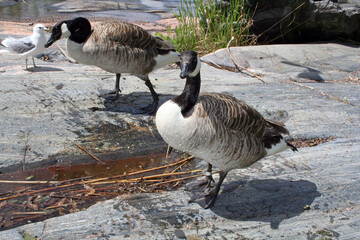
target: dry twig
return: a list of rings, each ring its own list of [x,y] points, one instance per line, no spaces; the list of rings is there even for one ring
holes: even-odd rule
[[[246,71],[244,72],[252,77],[255,77],[256,78],[262,82],[265,83],[265,81],[257,75],[256,74],[241,66],[236,62],[232,54],[231,55],[230,46],[231,43],[234,39],[233,35],[231,39],[228,43],[227,46],[227,50],[230,57],[236,67],[241,72]]]
[[[92,154],[88,152],[88,151],[78,144],[74,142],[73,142],[74,144],[86,153],[97,161],[101,163],[102,165],[106,165],[105,163]]]

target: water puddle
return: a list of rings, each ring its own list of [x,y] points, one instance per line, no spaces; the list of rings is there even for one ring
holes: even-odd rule
[[[0,4],[0,20],[20,21],[59,17],[74,17],[80,15],[86,17],[111,17],[122,18],[128,21],[156,21],[168,17],[172,15],[171,11],[176,11],[179,5],[180,0],[139,0],[131,1],[131,0],[107,2],[99,1],[72,1],[50,0],[41,1],[39,0],[28,0],[24,1],[16,1]]]
[[[175,152],[166,157],[164,153],[153,154],[114,161],[107,161],[104,165],[100,163],[80,164],[68,166],[51,166],[35,169],[0,174],[0,230],[8,229],[53,217],[83,210],[98,202],[116,197],[116,196],[144,192],[157,192],[175,190],[187,180],[201,175],[200,170],[193,170],[192,157],[184,157]]]

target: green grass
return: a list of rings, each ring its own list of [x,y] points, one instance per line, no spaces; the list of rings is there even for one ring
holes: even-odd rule
[[[253,44],[255,37],[249,35],[249,29],[251,25],[251,17],[245,6],[245,0],[231,0],[229,5],[222,5],[214,4],[214,0],[181,0],[179,8],[179,12],[174,14],[180,24],[174,29],[174,34],[170,34],[172,29],[168,29],[169,33],[165,38],[165,39],[173,44],[179,52],[186,50],[194,50],[201,54],[209,53],[221,48],[225,48],[233,35],[235,37],[230,46],[239,46]]]

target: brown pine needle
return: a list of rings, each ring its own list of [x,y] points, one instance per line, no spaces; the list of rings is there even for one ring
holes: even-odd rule
[[[205,174],[197,174],[199,175],[194,175],[181,178],[174,179],[163,182],[158,183],[151,185],[154,186],[155,186],[163,184],[175,182],[189,179],[193,178],[202,177],[200,176],[205,176]],[[215,174],[221,171],[217,171],[212,173]]]
[[[168,159],[168,157],[172,150],[172,147],[169,145],[168,145],[166,153],[166,159]]]
[[[106,165],[105,163],[92,154],[85,149],[81,146],[78,144],[74,142],[73,142],[74,144],[90,156],[94,159],[102,164],[102,165]]]
[[[0,183],[6,183],[23,184],[56,184],[61,182],[58,181],[26,181],[10,180],[0,180]]]
[[[199,172],[204,170],[200,169],[197,169],[199,170],[195,170],[187,172],[182,172],[166,173],[154,175],[141,177],[137,178],[122,180],[104,181],[99,181],[95,183],[92,183],[92,185],[104,184],[115,183],[122,183],[128,181],[135,182],[139,181],[148,180],[155,178],[161,178],[165,177],[181,175],[194,173]],[[157,181],[159,181],[158,179]]]
[[[61,205],[56,205],[50,206],[45,208],[46,210],[58,208],[62,207],[66,207],[72,204],[63,204]]]
[[[113,177],[114,178],[116,178],[122,176],[122,177],[127,176],[135,175],[151,171],[153,171],[165,168],[171,167],[182,163],[190,160],[194,158],[195,157],[191,156],[189,157],[188,157],[184,159],[174,163],[162,166],[149,169],[135,172],[126,174],[127,175],[121,175]]]
[[[43,214],[45,215],[51,213],[49,212],[37,211],[39,212],[14,212],[11,214],[18,215],[39,215]]]
[[[171,173],[174,173],[175,172],[185,165],[187,162],[183,162],[181,165],[174,169]]]

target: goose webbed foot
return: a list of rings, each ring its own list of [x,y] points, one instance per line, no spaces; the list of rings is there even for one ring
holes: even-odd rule
[[[212,187],[212,183],[214,183],[215,182],[212,176],[212,165],[210,164],[208,164],[207,169],[205,175],[205,177],[200,180],[193,183],[188,184],[187,188],[190,189],[197,189],[201,187],[205,186],[204,190],[205,194],[206,194],[210,192]]]
[[[100,94],[99,96],[104,98],[108,100],[114,101],[118,99],[121,92],[120,87],[120,80],[121,74],[117,73],[116,76],[115,89],[113,91],[106,93]]]
[[[100,94],[99,97],[106,98],[104,99],[114,101],[117,100],[119,98],[121,90],[120,92],[120,90],[116,90],[115,88],[115,90],[105,93]]]
[[[227,172],[223,171],[220,172],[220,177],[215,189],[211,191],[209,191],[209,188],[205,188],[205,193],[202,197],[197,194],[196,194],[191,198],[190,202],[197,202],[206,209],[207,209],[213,206],[216,200],[222,184],[227,174]],[[204,199],[205,200],[200,200],[200,199]]]
[[[214,181],[215,182],[212,177],[213,176],[206,176],[201,179],[196,181],[196,182],[189,183],[186,188],[190,190],[190,189],[193,190],[202,189],[201,191],[205,193],[206,194],[210,192],[213,186]]]
[[[146,107],[142,107],[141,110],[145,113],[150,114],[154,114],[156,112],[158,105],[158,101],[155,101],[153,102],[147,106]]]

